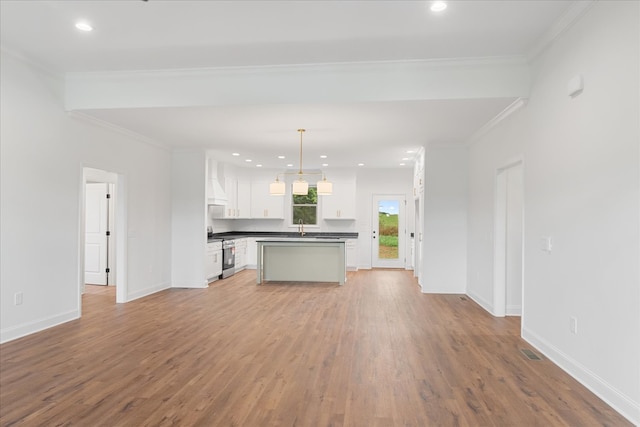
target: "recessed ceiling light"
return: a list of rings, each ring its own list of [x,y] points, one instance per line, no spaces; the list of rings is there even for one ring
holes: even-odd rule
[[[81,31],[88,32],[92,31],[93,29],[93,27],[89,24],[86,22],[77,22],[75,25],[76,28]]]
[[[262,164],[256,164],[256,167],[262,167]]]
[[[240,154],[236,152],[232,153],[232,156],[240,156]]]
[[[442,1],[434,1],[431,5],[430,9],[434,12],[439,12],[444,11],[447,7],[447,6],[446,2]]]
[[[323,163],[322,166],[325,167],[329,166],[328,163]]]
[[[364,166],[364,163],[358,163],[358,166]]]
[[[250,159],[244,159],[246,160],[244,161],[249,163],[253,161]]]
[[[287,167],[293,167],[293,164],[287,164]]]
[[[320,155],[320,158],[325,159],[327,158],[327,155]]]
[[[406,152],[407,154],[411,154],[415,152],[412,150],[407,150]]]
[[[285,159],[285,156],[281,155],[280,156],[279,154],[278,159]]]
[[[410,159],[406,157],[401,159],[403,160],[401,161],[407,161]]]
[[[405,163],[401,163],[398,165],[402,166],[405,166]]]

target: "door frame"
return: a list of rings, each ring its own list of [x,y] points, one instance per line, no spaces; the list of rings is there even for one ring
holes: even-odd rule
[[[115,273],[110,277],[115,277],[116,295],[116,303],[126,303],[127,288],[126,239],[127,222],[126,209],[126,184],[124,175],[89,167],[82,167],[81,171],[82,177],[79,192],[80,206],[78,242],[78,283],[77,292],[79,312],[82,316],[82,298],[85,282],[85,261],[84,257],[85,237],[85,223],[86,183],[91,182],[99,182],[108,183],[113,190],[110,203],[114,205],[114,218],[110,244],[114,249],[114,255],[111,260]]]
[[[507,314],[507,283],[506,279],[507,259],[507,233],[506,224],[507,220],[506,216],[507,194],[507,174],[510,169],[520,166],[524,177],[524,161],[520,158],[512,161],[501,167],[496,169],[494,189],[495,189],[494,212],[493,267],[493,315],[497,317],[505,317]],[[524,257],[524,183],[523,181],[522,190],[522,235],[521,260],[522,272],[520,281],[521,285],[521,316],[524,316],[524,270],[525,268]]]
[[[399,239],[398,246],[398,260],[387,263],[380,263],[375,249],[378,245],[371,242],[371,268],[406,268],[406,194],[372,194],[371,210],[372,218],[372,222],[371,239],[379,239],[379,230],[374,225],[378,224],[378,204],[379,200],[399,200],[398,227],[398,235]]]

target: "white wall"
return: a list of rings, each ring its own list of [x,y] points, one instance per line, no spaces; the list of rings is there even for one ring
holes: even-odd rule
[[[468,152],[466,147],[426,147],[425,151],[423,232],[422,251],[422,267],[420,271],[420,283],[424,293],[466,293],[466,242],[467,200]]]
[[[532,89],[529,104],[470,147],[469,252],[469,294],[489,307],[492,300],[491,277],[493,187],[496,169],[513,157],[522,155],[524,160],[524,290],[523,337],[632,421],[640,424],[640,229],[640,165],[639,161],[640,121],[639,95],[640,55],[639,2],[598,2],[572,27],[533,62]],[[573,99],[567,95],[567,81],[577,74],[584,75],[584,92]],[[540,236],[552,236],[554,249],[549,254],[540,249]],[[578,319],[577,335],[569,331],[569,317]]]
[[[63,109],[62,82],[14,58],[3,51],[1,57],[0,115],[1,121],[0,148],[1,152],[0,233],[1,248],[0,257],[0,306],[1,320],[0,341],[4,342],[78,317],[80,313],[78,293],[81,268],[79,247],[82,182],[82,168],[87,166],[120,174],[126,182],[127,200],[128,239],[126,246],[128,300],[136,298],[169,286],[170,274],[170,165],[168,152],[124,135],[69,116]],[[15,307],[13,295],[18,292],[23,292],[23,304]]]
[[[171,282],[173,287],[204,288],[208,286],[208,282],[205,278],[206,217],[207,208],[206,203],[206,185],[207,175],[205,150],[177,150],[172,153],[171,169],[172,219],[171,233],[172,237]]]
[[[487,135],[469,146],[469,189],[467,222],[468,226],[467,269],[467,294],[489,311],[494,313],[493,300],[493,283],[494,221],[496,178],[499,170],[517,161],[522,160],[523,140],[528,132],[521,108],[511,115],[508,120],[502,122]]]

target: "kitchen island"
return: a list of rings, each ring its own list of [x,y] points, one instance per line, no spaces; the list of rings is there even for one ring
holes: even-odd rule
[[[321,282],[338,282],[341,286],[346,282],[345,239],[339,238],[266,238],[257,240],[257,284],[267,281]]]

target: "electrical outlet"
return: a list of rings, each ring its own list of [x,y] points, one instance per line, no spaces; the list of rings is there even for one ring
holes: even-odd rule
[[[577,318],[575,317],[570,317],[570,325],[569,323],[570,328],[570,332],[574,334],[577,334],[577,327],[578,329],[577,322]]]
[[[22,292],[18,292],[14,294],[14,305],[18,306],[23,304],[23,294]]]

